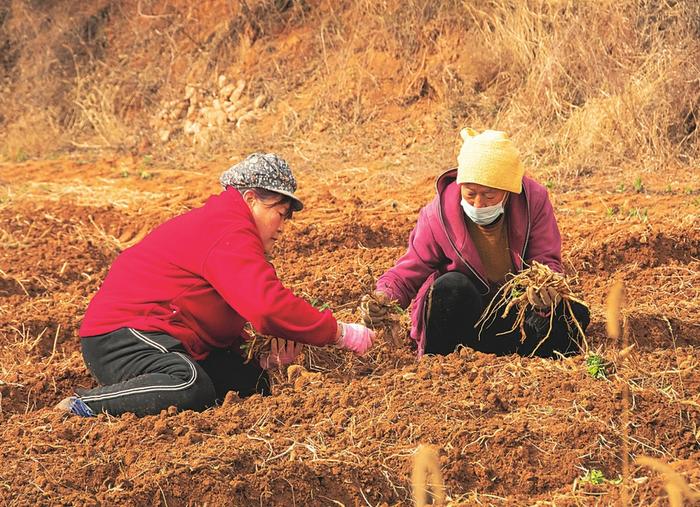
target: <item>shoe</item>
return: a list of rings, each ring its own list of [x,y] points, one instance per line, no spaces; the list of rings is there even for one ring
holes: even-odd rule
[[[78,396],[71,396],[64,399],[55,406],[55,409],[61,411],[84,417],[94,417],[95,415],[91,408],[84,403]]]

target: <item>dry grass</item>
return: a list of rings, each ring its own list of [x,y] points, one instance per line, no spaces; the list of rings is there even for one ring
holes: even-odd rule
[[[683,507],[685,498],[692,503],[700,499],[700,493],[693,491],[688,485],[681,475],[670,466],[657,459],[644,456],[640,456],[636,460],[639,464],[650,468],[662,474],[664,479],[666,492],[667,492],[670,507]]]
[[[658,4],[635,0],[619,2],[513,2],[497,0],[484,7],[455,1],[359,2],[341,5],[323,0],[305,3],[253,0],[239,4],[219,3],[205,8],[175,1],[165,6],[148,6],[134,1],[102,8],[86,7],[69,13],[56,7],[32,8],[14,1],[0,30],[16,57],[4,69],[10,92],[0,95],[0,103],[7,126],[1,140],[6,158],[22,157],[63,146],[134,148],[145,138],[157,143],[150,121],[162,102],[181,96],[186,82],[210,83],[222,72],[247,78],[258,92],[274,98],[269,108],[280,119],[271,126],[278,143],[329,135],[369,150],[400,151],[384,133],[407,115],[418,121],[402,125],[408,144],[435,135],[446,162],[451,158],[458,138],[454,134],[461,125],[502,128],[513,133],[530,165],[538,166],[549,178],[560,181],[595,170],[634,164],[647,170],[697,162],[700,143],[696,127],[700,104],[700,43],[696,37],[700,8],[693,0]],[[223,131],[206,148],[206,154],[256,142],[254,133],[232,136]],[[163,153],[192,148],[177,136]],[[38,30],[40,20],[51,15],[54,21],[51,30]],[[20,45],[19,33],[30,37]]]

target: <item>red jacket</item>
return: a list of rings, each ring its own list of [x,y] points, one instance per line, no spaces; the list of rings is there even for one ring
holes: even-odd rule
[[[303,299],[296,296],[280,282],[272,265],[266,260],[262,243],[249,208],[236,189],[228,189],[220,194],[210,197],[204,205],[172,219],[159,226],[135,246],[124,251],[115,261],[101,287],[89,305],[80,330],[81,338],[107,333],[123,327],[130,327],[145,331],[161,331],[178,339],[195,359],[204,359],[213,348],[237,347],[242,342],[243,326],[248,321],[260,333],[318,346],[329,344],[336,338],[337,322],[329,310],[320,312]]]

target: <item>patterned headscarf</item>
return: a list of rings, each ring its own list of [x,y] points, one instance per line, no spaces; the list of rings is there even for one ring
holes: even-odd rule
[[[253,153],[244,160],[232,166],[222,173],[220,177],[220,183],[224,189],[228,187],[241,188],[261,188],[291,197],[293,211],[300,211],[303,207],[303,203],[294,194],[297,188],[297,183],[286,161],[275,154],[269,153],[265,154],[259,153]]]

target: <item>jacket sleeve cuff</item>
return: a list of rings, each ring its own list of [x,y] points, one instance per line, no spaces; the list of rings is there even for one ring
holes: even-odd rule
[[[395,284],[392,283],[386,280],[378,281],[375,291],[385,293],[391,300],[396,300],[401,308],[405,309],[408,305],[410,301],[405,301],[404,295],[403,291],[396,288]]]

